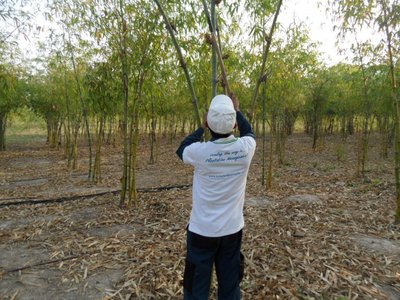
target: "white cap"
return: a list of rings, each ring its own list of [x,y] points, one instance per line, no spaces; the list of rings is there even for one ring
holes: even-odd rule
[[[212,99],[207,116],[207,123],[209,128],[214,132],[220,134],[227,134],[232,132],[236,122],[236,112],[233,105],[232,100],[228,96],[224,95],[217,95]]]

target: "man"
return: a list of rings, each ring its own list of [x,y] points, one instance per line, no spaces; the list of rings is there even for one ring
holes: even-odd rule
[[[208,299],[210,288],[213,265],[215,264],[218,283],[218,299],[234,300],[240,298],[240,289],[239,285],[243,275],[243,256],[240,252],[242,237],[242,229],[244,225],[243,209],[247,176],[250,164],[255,151],[256,143],[250,124],[239,110],[239,102],[235,96],[216,95],[211,101],[205,124],[183,140],[176,153],[184,162],[194,166],[193,189],[193,204],[187,234],[187,253],[184,276],[184,299],[189,300],[193,299],[202,300]],[[210,129],[212,139],[208,142],[200,142],[206,127]],[[237,138],[231,133],[237,124],[241,136]]]

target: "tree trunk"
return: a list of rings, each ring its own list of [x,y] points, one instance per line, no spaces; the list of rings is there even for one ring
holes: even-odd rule
[[[286,135],[289,136],[293,133],[295,124],[297,117],[298,113],[295,111],[290,111],[289,109],[285,108],[285,125]]]
[[[266,76],[265,72],[265,68],[266,62],[268,58],[269,52],[270,47],[272,43],[272,39],[276,24],[280,11],[281,6],[282,4],[282,0],[279,0],[276,11],[275,12],[272,24],[270,30],[269,34],[266,37],[267,42],[263,48],[263,54],[261,66],[259,76],[257,79],[251,103],[251,108],[250,113],[249,120],[251,123],[254,117],[256,104],[258,96],[259,88],[260,85],[263,81]]]
[[[64,133],[64,159],[68,159],[68,151],[70,144],[70,137],[67,132],[67,128],[65,120],[62,124],[63,129]]]
[[[267,183],[266,185],[267,189],[271,189],[272,187],[272,181],[273,175],[272,177],[273,169],[273,153],[274,141],[274,137],[271,130],[270,134],[270,138],[269,155],[269,163],[268,168]]]
[[[0,113],[0,151],[5,151],[6,149],[6,139],[5,135],[7,122],[7,114],[5,113]]]
[[[304,133],[308,135],[311,135],[311,113],[309,112],[305,112],[303,117],[304,121]]]
[[[395,176],[396,196],[396,200],[397,206],[395,214],[395,222],[400,224],[400,100],[398,95],[398,91],[395,67],[393,56],[392,43],[392,34],[389,30],[388,12],[387,3],[383,0],[381,4],[384,15],[385,22],[384,23],[384,27],[386,35],[386,41],[387,43],[390,73],[392,94],[391,94],[394,107],[394,115],[395,137]]]
[[[284,127],[283,120],[279,120],[279,125],[277,139],[276,145],[277,145],[278,160],[280,165],[283,165],[285,162],[285,158],[286,138],[286,132]]]
[[[132,203],[136,208],[138,197],[136,185],[136,173],[137,151],[139,135],[139,124],[138,115],[136,111],[133,115],[131,122],[130,137],[130,146],[129,169],[129,195],[127,204],[128,208],[132,206]]]
[[[84,101],[78,71],[76,67],[75,60],[74,51],[73,53],[72,46],[70,36],[69,37],[70,52],[72,65],[73,67],[74,75],[77,87],[79,98],[81,104],[86,130],[87,138],[88,140],[89,156],[88,176],[89,180],[92,176],[92,145],[90,129],[88,112],[87,107]]]
[[[75,119],[75,123],[73,135],[73,143],[71,147],[72,155],[71,153],[72,159],[72,169],[77,169],[78,165],[78,136],[80,128],[80,121],[76,120]]]
[[[349,117],[348,115],[347,124],[347,129],[346,129],[348,134],[351,135],[353,135],[355,131],[354,120],[354,116],[352,113]]]
[[[175,119],[174,115],[172,115],[169,121],[169,144],[172,144],[173,140],[174,131]]]
[[[163,138],[166,138],[168,133],[168,119],[167,115],[165,115],[162,121],[163,126],[162,135]]]
[[[347,132],[346,121],[346,116],[344,115],[342,115],[340,119],[340,131],[342,140],[344,140],[344,142],[347,138],[348,130]]]
[[[314,108],[313,119],[312,124],[313,142],[312,149],[315,150],[316,150],[317,146],[317,142],[319,137],[319,121],[318,114],[316,110],[316,108]]]
[[[225,66],[223,61],[221,49],[220,45],[218,43],[219,37],[217,37],[216,24],[215,26],[216,21],[216,19],[214,23],[213,21],[207,6],[206,0],[202,0],[204,11],[209,27],[209,28],[211,35],[211,40],[212,46],[215,51],[216,56],[219,63],[221,74],[222,80],[221,84],[224,88],[224,93],[230,95],[231,91],[228,80],[227,79],[227,74]],[[200,127],[201,125],[201,120],[199,125]],[[214,4],[214,1],[211,2]]]
[[[127,62],[127,44],[126,37],[127,33],[126,22],[124,17],[123,8],[123,2],[124,1],[120,0],[121,28],[121,47],[120,51],[121,63],[122,78],[123,84],[123,95],[124,111],[122,125],[123,138],[124,142],[123,159],[123,173],[121,181],[122,189],[121,187],[120,203],[120,207],[124,207],[127,195],[129,180],[128,182],[129,170],[129,145],[128,122],[128,111],[129,89],[128,69]]]
[[[262,96],[262,176],[261,181],[263,186],[266,185],[267,178],[266,177],[266,126],[266,84],[265,81],[263,85]]]
[[[156,129],[157,121],[155,113],[154,104],[154,98],[152,98],[151,109],[151,116],[150,127],[151,125],[150,132],[150,157],[149,162],[150,164],[154,164],[156,162],[155,158],[155,154],[156,148],[155,150],[156,142]]]
[[[164,11],[163,8],[160,3],[159,0],[154,0],[161,14],[162,15],[168,31],[170,34],[173,43],[177,53],[178,59],[183,70],[188,86],[189,89],[191,93],[193,106],[194,106],[195,117],[197,122],[198,127],[200,127],[202,123],[201,121],[198,103],[198,100],[195,91],[187,66],[186,62],[183,57],[181,49],[178,44],[175,35],[174,31],[169,21],[167,16]]]
[[[102,181],[101,168],[101,149],[103,142],[104,137],[105,117],[104,113],[102,113],[99,121],[97,133],[96,147],[96,151],[95,156],[93,169],[92,180],[97,183]]]
[[[386,159],[388,156],[389,142],[391,129],[389,125],[389,120],[388,116],[384,116],[384,117],[377,118],[379,131],[381,136],[381,156]]]
[[[181,129],[181,132],[180,132],[182,136],[185,135],[186,129],[185,131],[186,123],[186,119],[187,118],[183,117]]]
[[[114,121],[114,117],[110,116],[108,118],[108,127],[107,134],[105,140],[107,145],[110,145],[111,143],[112,140],[115,147],[115,138],[113,138],[113,131]]]
[[[271,131],[275,137],[275,151],[277,155],[278,159],[278,163],[283,166],[285,159],[285,152],[286,136],[286,132],[284,124],[284,117],[282,116],[282,112],[277,112],[279,113],[274,112],[272,117],[271,124],[272,128]]]
[[[357,173],[355,174],[358,176],[364,177],[365,175],[365,167],[367,159],[368,152],[369,132],[369,119],[370,119],[369,115],[366,115],[365,118],[363,125],[363,130],[361,136],[358,155]]]
[[[212,74],[211,79],[212,91],[211,98],[213,98],[217,93],[217,88],[218,78],[217,74],[218,70],[216,51],[215,47],[213,45],[212,50],[211,64],[212,66]],[[216,30],[216,18],[215,1],[211,0],[211,14],[212,30]],[[215,36],[215,31],[213,33]]]
[[[358,154],[358,162],[357,166],[356,175],[364,177],[365,175],[365,167],[367,159],[369,138],[370,122],[370,103],[368,93],[368,88],[367,81],[368,79],[365,72],[365,67],[363,62],[363,58],[361,55],[360,46],[356,37],[357,46],[359,53],[360,61],[360,65],[362,73],[363,79],[363,91],[362,89],[363,97],[363,104],[365,113],[365,117],[363,121],[362,132],[360,143],[360,146]]]
[[[47,140],[51,148],[54,148],[58,146],[59,136],[58,138],[59,130],[59,120],[53,116],[49,116],[46,121],[47,125]]]

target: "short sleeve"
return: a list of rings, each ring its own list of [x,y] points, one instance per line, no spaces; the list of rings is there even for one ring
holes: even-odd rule
[[[188,146],[184,149],[182,158],[184,163],[189,164],[194,166],[197,165],[197,164],[199,160],[200,149],[201,144],[199,141]]]
[[[245,136],[240,138],[245,146],[246,149],[248,153],[254,154],[256,147],[256,140],[251,136]]]

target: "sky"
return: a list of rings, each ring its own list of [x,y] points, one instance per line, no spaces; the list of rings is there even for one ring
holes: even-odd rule
[[[326,8],[327,0],[283,0],[282,15],[279,16],[280,21],[287,26],[294,21],[293,19],[304,22],[308,27],[310,31],[310,37],[312,41],[321,43],[318,48],[321,53],[322,51],[324,61],[330,66],[342,62],[352,63],[352,54],[350,47],[354,42],[355,36],[351,34],[346,35],[346,37],[338,39],[338,32],[334,30],[334,24],[332,20],[332,16],[326,13]],[[365,27],[361,29],[357,28],[357,37],[360,42],[370,41],[371,43],[376,45],[382,37],[382,34],[377,32],[374,28],[369,28]],[[318,2],[325,4],[318,6]]]
[[[327,64],[328,65],[333,65],[346,59],[345,55],[340,55],[336,43],[337,39],[336,34],[333,30],[333,24],[330,16],[327,16],[323,7],[318,7],[317,2],[321,2],[326,3],[326,0],[283,0],[281,11],[278,20],[284,27],[288,27],[295,19],[297,23],[304,22],[310,30],[310,37],[313,42],[319,42],[318,50],[322,53],[322,57]],[[23,53],[24,53],[27,58],[37,56],[37,52],[35,49],[35,38],[32,34],[30,39],[26,39],[26,37],[20,36],[18,40]],[[34,17],[37,21],[37,26],[46,27],[45,22],[43,17],[38,14]],[[346,48],[346,42],[340,44],[340,47]],[[371,34],[369,31],[366,35]],[[43,32],[40,36],[44,36]]]
[[[310,37],[312,41],[320,43],[319,49],[323,54],[324,59],[328,65],[332,65],[346,59],[344,55],[340,55],[338,47],[336,44],[337,39],[336,34],[333,29],[333,24],[330,16],[327,16],[323,7],[318,7],[316,0],[284,0],[283,2],[281,14],[279,17],[279,21],[283,23],[284,26],[288,26],[294,19],[299,22],[304,22],[308,27],[310,31]]]

